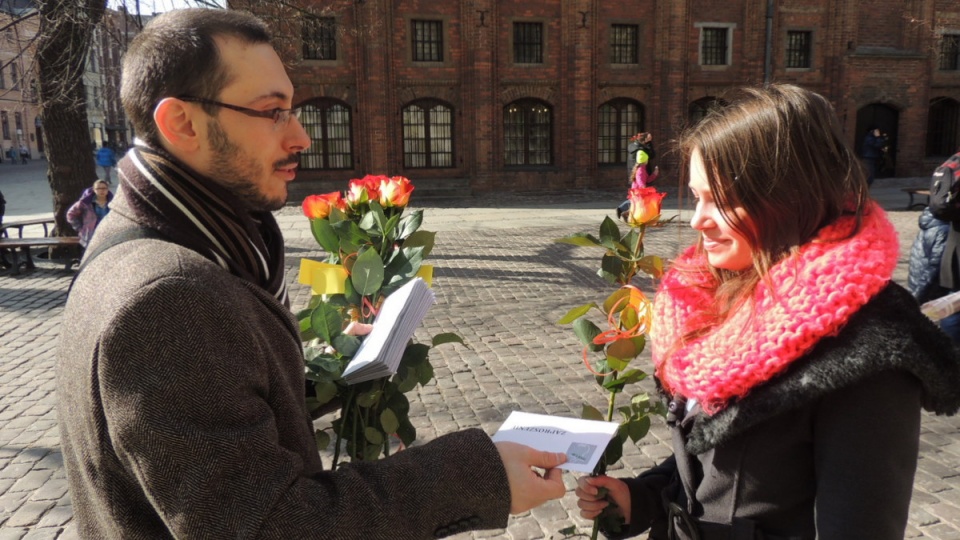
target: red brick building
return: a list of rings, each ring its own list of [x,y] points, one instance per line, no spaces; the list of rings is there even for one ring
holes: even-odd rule
[[[284,41],[298,104],[307,106],[301,119],[315,143],[303,156],[301,179],[338,182],[369,173],[401,174],[414,179],[467,183],[474,192],[624,186],[627,137],[638,131],[652,131],[659,149],[735,87],[772,81],[795,83],[823,94],[834,104],[851,143],[858,145],[868,126],[877,125],[892,139],[886,175],[926,175],[960,144],[960,4],[955,0],[700,0],[672,1],[528,0],[523,2],[484,0],[302,0],[302,9],[266,15]]]

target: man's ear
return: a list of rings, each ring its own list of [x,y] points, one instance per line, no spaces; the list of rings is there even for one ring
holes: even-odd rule
[[[200,140],[198,109],[190,107],[187,103],[175,98],[163,98],[154,110],[153,117],[159,133],[168,148],[176,154],[195,152],[199,147]]]

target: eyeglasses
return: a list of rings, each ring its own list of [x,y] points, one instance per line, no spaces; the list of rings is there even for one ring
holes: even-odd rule
[[[302,111],[301,107],[288,109],[276,108],[262,111],[229,104],[213,100],[191,96],[178,96],[181,101],[200,103],[225,108],[239,112],[248,116],[271,119],[274,123],[274,128],[278,129],[288,124],[291,117],[299,119]]]

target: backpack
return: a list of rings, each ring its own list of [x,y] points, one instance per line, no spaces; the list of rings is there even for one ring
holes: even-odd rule
[[[952,156],[934,171],[931,180],[929,202],[929,207],[934,217],[944,221],[960,221],[960,151]]]

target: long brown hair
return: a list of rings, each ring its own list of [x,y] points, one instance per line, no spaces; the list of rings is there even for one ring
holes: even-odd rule
[[[677,270],[710,271],[717,279],[715,322],[719,324],[735,309],[747,305],[758,282],[764,279],[771,267],[813,239],[819,230],[844,214],[856,215],[858,224],[869,194],[864,173],[853,151],[845,141],[839,121],[831,105],[820,95],[796,86],[775,84],[762,88],[746,88],[728,105],[714,111],[682,135],[679,141],[683,174],[688,176],[691,155],[696,149],[702,158],[713,197],[728,223],[746,239],[753,251],[753,266],[744,271],[732,272],[709,267]],[[739,206],[745,210],[748,220],[739,219],[732,209]],[[704,334],[710,329],[704,328],[694,334]],[[702,237],[697,246],[702,254]]]

